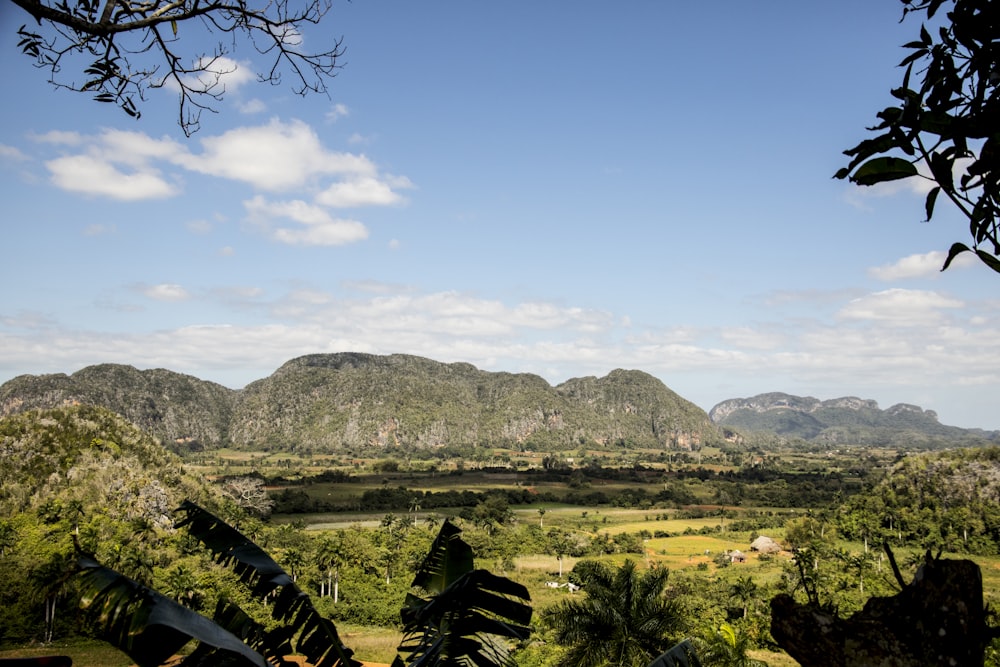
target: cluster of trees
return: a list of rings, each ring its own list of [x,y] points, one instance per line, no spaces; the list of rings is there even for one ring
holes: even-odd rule
[[[837,511],[837,526],[841,534],[848,539],[879,545],[883,542],[931,549],[980,554],[997,553],[1000,548],[1000,448],[980,448],[948,451],[939,454],[906,457],[880,482],[869,492],[851,498]]]
[[[314,482],[331,481],[347,484],[359,480],[341,472],[329,471],[294,482],[279,478],[267,480],[269,484],[286,487],[273,493],[274,511],[280,514],[312,513],[338,511],[406,511],[474,507],[490,495],[503,494],[512,505],[560,503],[589,507],[604,505],[626,508],[676,508],[700,503],[710,498],[722,505],[814,508],[827,507],[860,490],[872,474],[872,469],[859,469],[849,474],[837,472],[789,472],[760,468],[720,471],[700,467],[668,471],[640,466],[617,468],[591,465],[583,468],[555,467],[518,473],[522,486],[484,491],[461,489],[426,491],[408,488],[404,485],[391,486],[389,477],[385,477],[383,488],[363,490],[349,500],[331,500],[324,496],[311,494],[309,489]],[[536,491],[531,485],[545,482],[565,483],[565,491]],[[602,490],[604,484],[623,481],[658,487],[655,491],[639,486]]]

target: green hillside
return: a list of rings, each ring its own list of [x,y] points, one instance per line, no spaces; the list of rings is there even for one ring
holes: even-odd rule
[[[287,362],[269,376],[238,391],[162,369],[141,371],[129,366],[107,364],[89,367],[71,375],[20,376],[0,387],[0,415],[70,404],[95,404],[117,412],[177,451],[226,447],[237,449],[318,453],[365,453],[447,447],[497,447],[540,450],[594,447],[693,449],[722,442],[721,433],[703,410],[669,390],[660,381],[641,371],[616,370],[603,378],[574,379],[555,387],[536,375],[481,371],[465,363],[446,364],[415,356],[341,353],[304,356]]]
[[[774,392],[745,398],[727,400],[712,408],[709,415],[716,424],[743,432],[771,433],[786,439],[798,439],[831,445],[857,444],[883,447],[934,448],[976,446],[1000,441],[1000,433],[942,425],[935,412],[912,405],[898,404],[884,410],[880,409],[875,401],[849,397],[823,401],[810,397],[803,397]]]

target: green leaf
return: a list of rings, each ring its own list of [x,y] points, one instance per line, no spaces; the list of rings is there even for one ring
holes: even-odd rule
[[[945,262],[940,270],[945,271],[959,254],[971,251],[969,247],[964,244],[955,242],[950,248]]]
[[[916,167],[909,161],[901,158],[891,157],[879,157],[868,161],[860,166],[854,173],[850,180],[860,185],[870,186],[878,183],[902,179],[918,175]]]
[[[993,255],[983,250],[977,248],[975,252],[979,259],[996,272],[1000,273],[1000,259]]]
[[[925,221],[931,221],[936,200],[941,190],[940,186],[935,187],[929,192],[925,201],[925,207],[926,217]]]
[[[949,192],[954,189],[953,160],[940,153],[935,152],[930,155],[928,162],[932,176],[939,186]]]
[[[274,593],[272,615],[277,620],[288,624],[284,633],[269,633],[261,647],[266,654],[282,654],[292,634],[298,633],[297,650],[306,655],[309,663],[321,667],[347,666],[356,667],[361,664],[352,657],[354,652],[344,646],[333,623],[321,616],[312,605],[307,595],[296,586],[289,575],[262,549],[233,527],[194,503],[186,500],[178,510],[184,517],[176,523],[177,527],[187,527],[189,532],[215,554],[216,561],[232,569],[259,599]]]
[[[459,536],[460,529],[446,521],[413,581],[414,592],[409,593],[401,613],[405,635],[398,649],[412,667],[420,667],[424,665],[457,664],[493,667],[512,664],[503,639],[526,639],[530,633],[531,607],[523,602],[531,598],[523,585],[485,571],[473,569],[472,550]],[[393,667],[408,664],[398,655]],[[427,600],[417,593],[434,593]]]
[[[95,617],[96,626],[104,639],[130,656],[140,667],[161,665],[192,639],[201,643],[203,653],[219,652],[215,662],[223,662],[222,655],[239,656],[240,664],[267,667],[265,659],[233,635],[212,621],[156,592],[101,565],[88,556],[80,556],[79,561],[80,570],[74,579],[80,598],[80,608]]]

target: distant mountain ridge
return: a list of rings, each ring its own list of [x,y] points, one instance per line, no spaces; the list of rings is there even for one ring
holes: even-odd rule
[[[735,398],[718,403],[708,413],[714,423],[741,431],[770,432],[783,437],[835,444],[863,444],[883,446],[901,445],[930,447],[967,444],[985,441],[1000,442],[1000,432],[941,425],[936,413],[910,404],[896,404],[884,410],[880,409],[876,401],[850,396],[826,400],[774,392],[746,398]]]
[[[881,411],[875,402],[849,396],[828,401],[777,393],[723,401],[707,413],[643,371],[618,369],[603,377],[574,378],[555,386],[534,374],[481,371],[469,363],[443,363],[417,356],[337,353],[308,355],[289,360],[269,376],[237,390],[165,369],[142,370],[119,364],[92,365],[72,374],[22,375],[0,386],[0,416],[77,404],[100,406],[121,415],[177,452],[228,447],[245,450],[347,454],[402,453],[422,448],[505,447],[542,451],[595,447],[695,449],[701,446],[738,443],[751,433],[755,442],[800,440],[828,444],[860,444],[935,448],[1000,442],[1000,433],[940,425],[934,412],[903,403]]]
[[[702,409],[671,391],[661,381],[641,371],[617,370],[602,378],[575,378],[554,387],[537,375],[482,371],[467,363],[447,364],[415,356],[340,353],[308,355],[287,361],[270,376],[236,390],[163,369],[138,370],[130,366],[111,364],[93,365],[70,375],[19,376],[0,386],[0,417],[32,409],[78,404],[99,405],[120,414],[176,450],[232,447],[237,449],[331,453],[386,451],[448,446],[528,447],[538,450],[598,445],[687,449],[723,441],[722,433]]]

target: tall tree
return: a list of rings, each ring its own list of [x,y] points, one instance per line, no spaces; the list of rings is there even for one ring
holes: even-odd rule
[[[901,179],[922,179],[930,183],[925,203],[926,219],[931,220],[940,195],[951,201],[969,221],[972,247],[958,241],[952,245],[941,270],[945,270],[960,253],[973,252],[992,269],[1000,273],[1000,239],[998,235],[1000,208],[1000,74],[1000,5],[990,0],[903,0],[903,16],[921,15],[925,18],[917,39],[903,46],[910,51],[899,65],[905,69],[901,85],[890,92],[899,102],[877,113],[878,123],[870,129],[877,134],[845,152],[851,159],[848,166],[838,171],[835,176],[865,186]],[[946,5],[950,9],[942,15],[939,10]]]
[[[767,663],[749,656],[750,640],[746,633],[740,632],[735,628],[724,622],[721,626],[698,644],[698,655],[702,665],[706,667],[767,667]]]
[[[583,561],[574,568],[583,585],[585,596],[580,599],[566,600],[545,614],[544,618],[554,628],[557,643],[570,647],[559,662],[564,667],[644,667],[676,642],[683,626],[679,604],[667,594],[668,569],[655,567],[643,573],[638,571],[633,561],[627,560],[618,568],[592,561]]]
[[[116,104],[130,116],[140,117],[139,104],[150,89],[169,87],[179,92],[179,123],[188,136],[198,128],[202,110],[210,110],[225,94],[224,78],[236,70],[236,61],[229,57],[241,41],[270,62],[256,74],[258,81],[278,84],[286,72],[296,93],[327,92],[327,81],[336,73],[343,50],[340,39],[310,39],[318,50],[304,50],[303,33],[310,24],[318,24],[331,9],[332,0],[278,0],[262,3],[239,0],[11,0],[31,17],[33,26],[22,25],[18,31],[21,51],[31,57],[55,87],[94,95],[95,100]],[[213,51],[198,50],[204,41],[216,41]]]

